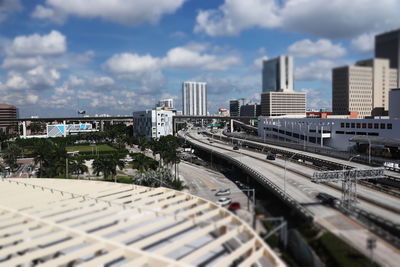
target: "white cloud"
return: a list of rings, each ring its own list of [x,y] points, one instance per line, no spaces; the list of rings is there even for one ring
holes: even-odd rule
[[[38,102],[39,98],[39,96],[37,95],[32,94],[28,94],[26,97],[26,102],[29,104],[36,104]]]
[[[374,49],[375,33],[365,33],[367,34],[362,34],[352,39],[351,44],[352,48],[358,52],[361,53],[365,53],[372,52]]]
[[[127,53],[123,53],[119,54],[116,54],[106,61],[103,67],[108,71],[112,73],[123,74],[123,73],[127,74],[131,73],[139,74],[145,72],[156,71],[159,67],[159,59],[155,58],[148,54],[142,56],[137,54]]]
[[[103,76],[101,77],[96,77],[91,80],[91,84],[94,86],[99,88],[106,87],[113,85],[115,82],[111,77]]]
[[[211,36],[226,35],[236,35],[245,29],[252,27],[266,27],[264,28],[277,27],[280,23],[280,19],[278,14],[278,7],[275,1],[265,0],[226,0],[224,4],[220,6],[217,10],[203,10],[199,11],[196,20],[195,32],[204,32]]]
[[[35,67],[36,66],[40,65],[45,64],[45,60],[41,57],[39,56],[35,56],[37,57],[7,57],[5,58],[1,67],[5,69],[30,69]]]
[[[73,87],[72,88],[83,86],[85,84],[85,80],[78,77],[74,75],[70,75],[67,83],[69,87]]]
[[[333,67],[337,66],[337,63],[329,60],[317,60],[309,63],[305,65],[301,66],[295,68],[295,78],[296,80],[307,81],[312,81],[316,80],[325,81],[330,81],[331,79],[331,71]]]
[[[324,39],[320,39],[314,42],[308,39],[303,39],[305,40],[298,41],[289,46],[288,50],[289,54],[290,54],[296,57],[305,58],[317,56],[324,58],[338,58],[344,56],[346,53],[346,49],[339,44],[333,44],[330,40]]]
[[[163,66],[169,68],[200,68],[204,70],[227,70],[230,66],[238,64],[241,60],[238,58],[233,56],[223,57],[218,57],[214,55],[203,53],[201,53],[199,47],[193,46],[192,47],[188,46],[189,47],[177,47],[172,49],[168,51],[166,56],[163,60]]]
[[[196,70],[206,70],[223,71],[234,65],[240,64],[240,58],[233,56],[218,56],[214,54],[206,53],[207,45],[199,43],[191,43],[185,46],[176,47],[169,50],[164,57],[160,58],[151,56],[150,54],[143,55],[128,53],[115,54],[104,63],[103,66],[108,72],[115,74],[121,74],[140,75],[153,72],[155,74],[164,69],[178,69],[185,70],[189,69]]]
[[[253,62],[252,69],[259,71],[262,70],[263,61],[268,59],[268,57],[266,56],[262,56],[258,58],[256,58]]]
[[[32,14],[32,17],[40,19],[48,19],[56,23],[57,24],[63,24],[66,18],[65,14],[56,9],[51,8],[40,5],[37,5],[35,9]]]
[[[288,0],[284,1],[276,0],[227,0],[217,9],[203,10],[199,11],[196,20],[195,32],[203,32],[211,36],[224,35],[237,35],[243,30],[259,27],[260,28],[280,28],[288,31],[292,31],[330,38],[351,37],[370,31],[380,31],[397,27],[400,23],[400,16],[397,14],[400,9],[400,1],[392,0],[355,0],[351,1],[345,0],[332,0],[328,1],[316,0]]]
[[[52,55],[58,55],[63,53],[67,50],[66,37],[58,31],[53,30],[49,34],[45,35],[34,34],[26,36],[19,36],[14,39],[10,46],[9,45],[6,49],[7,54],[11,56],[19,56]]]
[[[10,15],[14,13],[18,12],[22,10],[22,6],[20,2],[20,0],[1,0],[0,3],[0,22],[4,20]]]
[[[17,74],[11,74],[5,84],[8,88],[16,90],[20,90],[27,89],[29,88],[29,84],[27,80],[21,76]]]
[[[104,20],[110,21],[127,25],[137,25],[146,22],[155,23],[159,21],[163,15],[173,13],[182,6],[185,0],[104,0],[100,1],[96,0],[67,0],[46,0],[46,6],[38,5],[32,15],[34,17],[44,19],[49,19],[56,22],[62,22],[66,16],[72,15],[84,18],[100,18]]]
[[[309,108],[316,109],[327,108],[331,108],[331,94],[327,94],[327,90],[321,89],[320,90],[311,88],[304,88],[300,89],[301,92],[305,92],[307,93],[306,98],[307,96],[307,107]]]

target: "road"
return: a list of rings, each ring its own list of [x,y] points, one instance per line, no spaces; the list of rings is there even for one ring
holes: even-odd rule
[[[362,185],[357,185],[357,192],[359,196],[370,201],[361,200],[357,203],[357,207],[380,216],[397,224],[400,224],[400,199]],[[320,192],[325,192],[341,199],[341,184],[334,184],[339,190],[333,188],[327,185],[312,183],[308,177],[311,177],[315,170],[307,166],[294,163],[296,162],[286,161],[287,171],[286,176],[287,185],[290,184],[305,192],[310,196],[314,198]],[[268,171],[279,177],[284,177],[284,172],[285,160],[277,158],[275,161],[265,160],[265,154],[248,150],[242,149],[237,152],[232,151],[232,146],[223,142],[215,141],[211,144],[215,148],[219,147],[220,148],[228,149],[233,152],[224,152],[232,155],[232,157],[240,159],[239,154],[243,156],[248,155],[255,157],[262,161],[262,166],[268,166]],[[255,160],[258,166],[261,162],[249,157],[249,164],[253,164]],[[207,138],[201,135],[195,135],[195,137],[207,142]],[[279,179],[275,182],[283,188],[283,179]],[[384,209],[380,206],[389,206],[390,210]],[[258,169],[263,174],[265,170],[262,168]],[[297,173],[302,173],[307,177],[305,177]],[[373,204],[375,201],[378,206]]]
[[[228,179],[220,173],[209,169],[185,162],[181,162],[179,165],[179,176],[189,188],[190,193],[213,202],[216,202],[222,196],[214,196],[218,189],[230,189],[232,193],[228,196],[225,196],[231,198],[233,202],[239,202],[241,205],[241,209],[236,212],[237,215],[251,225],[253,218],[253,211],[254,207],[252,202],[248,202],[248,197],[236,184]],[[248,211],[248,203],[250,211]]]
[[[377,247],[374,253],[374,257],[377,262],[384,266],[397,266],[400,261],[400,251],[379,237],[370,232],[357,222],[344,215],[335,209],[319,204],[315,197],[317,193],[323,191],[340,198],[340,192],[325,185],[312,183],[309,179],[296,173],[288,172],[287,175],[286,192],[292,197],[300,203],[308,205],[304,205],[314,216],[315,222],[343,239],[366,255],[370,253],[366,248],[366,242],[369,237],[373,237],[377,239]],[[262,174],[276,185],[282,189],[284,188],[283,170],[280,166],[252,158],[246,155],[259,154],[260,158],[266,155],[250,151],[239,150],[240,153],[233,151],[231,145],[213,142],[212,145],[208,143],[207,138],[192,131],[193,137],[207,143],[206,144],[187,136],[193,143],[210,148],[217,152],[219,152],[238,160]],[[398,221],[400,215],[387,211],[379,211],[383,214]],[[373,208],[367,205],[372,205],[361,201],[360,205],[367,208]],[[293,167],[298,168],[303,167],[298,165],[287,164]],[[277,163],[283,164],[278,159]],[[375,206],[374,210],[380,210]],[[223,149],[227,147],[230,151]]]

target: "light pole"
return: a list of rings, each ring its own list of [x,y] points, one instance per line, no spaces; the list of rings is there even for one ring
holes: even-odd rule
[[[370,166],[371,164],[371,141],[369,137],[368,140],[368,144],[369,142],[368,151],[368,160]]]
[[[296,155],[298,154],[296,153],[294,153],[291,157],[287,158],[285,158],[284,173],[284,193],[286,196],[286,176],[287,164],[287,160],[293,159],[292,158]]]

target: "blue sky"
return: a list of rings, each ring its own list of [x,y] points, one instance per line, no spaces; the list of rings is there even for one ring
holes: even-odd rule
[[[76,115],[77,109],[84,109],[90,114],[129,114],[133,111],[153,107],[160,98],[174,98],[177,108],[181,106],[181,83],[186,80],[205,81],[209,84],[208,100],[209,112],[214,113],[219,107],[227,107],[230,98],[244,97],[258,101],[261,90],[261,62],[263,58],[272,58],[282,54],[294,55],[295,61],[295,91],[308,91],[308,108],[331,108],[331,68],[352,63],[359,59],[373,57],[373,34],[400,28],[400,0],[329,0],[93,0],[1,0],[0,8],[0,102],[17,105],[22,116],[49,116]]]

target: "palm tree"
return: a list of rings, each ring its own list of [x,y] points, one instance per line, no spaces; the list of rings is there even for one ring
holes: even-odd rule
[[[60,176],[65,174],[65,162],[67,154],[64,142],[54,142],[48,139],[41,139],[36,142],[34,146],[33,152],[35,163],[39,163],[39,177],[55,177]]]
[[[140,172],[138,173],[143,173],[150,169],[154,169],[153,170],[157,168],[157,161],[156,161],[153,159],[148,157],[141,153],[134,153],[136,154],[132,154],[133,160],[133,161],[131,164],[133,169],[136,169]]]
[[[69,161],[69,164],[68,164],[70,172],[76,175],[77,175],[77,179],[79,179],[79,175],[84,173],[87,172],[88,172],[88,168],[85,164],[84,160],[82,158],[78,158],[76,159],[71,159],[73,160]]]
[[[18,167],[17,160],[19,156],[20,156],[22,151],[20,147],[15,144],[11,144],[7,150],[5,152],[3,156],[4,162],[12,169],[10,170],[15,170],[16,167]]]
[[[93,162],[93,169],[95,174],[98,175],[102,173],[105,180],[111,176],[111,178],[115,178],[117,171],[116,173],[117,166],[119,169],[123,169],[125,164],[122,160],[122,156],[118,152],[114,152],[113,154],[106,156],[101,156],[96,158]]]

